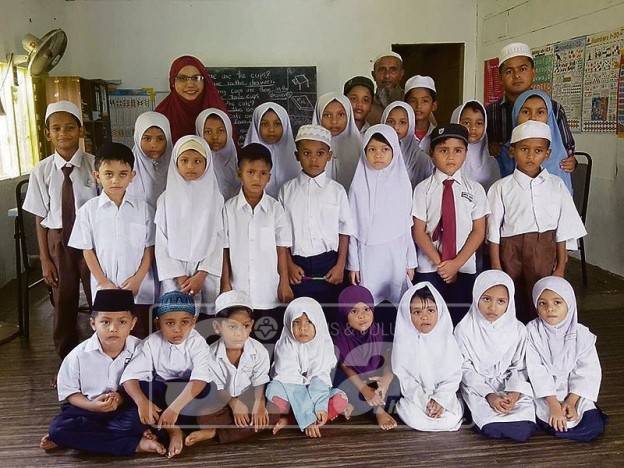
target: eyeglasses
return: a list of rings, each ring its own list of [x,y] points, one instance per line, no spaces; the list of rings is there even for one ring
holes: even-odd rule
[[[190,82],[188,81],[200,82],[204,80],[204,77],[201,75],[188,76],[184,75],[178,75],[175,77],[175,81],[183,83]]]

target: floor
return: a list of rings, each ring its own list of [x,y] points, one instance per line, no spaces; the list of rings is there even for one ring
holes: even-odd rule
[[[155,456],[139,456],[123,460],[123,466],[287,466],[296,465],[335,466],[340,465],[359,466],[376,464],[409,466],[460,466],[507,465],[562,466],[567,464],[601,466],[624,466],[624,280],[597,269],[591,268],[589,288],[581,287],[578,263],[570,266],[570,278],[579,294],[580,318],[598,337],[597,346],[603,368],[603,380],[598,404],[610,417],[606,433],[598,440],[589,444],[579,444],[555,439],[540,433],[525,444],[487,440],[466,427],[455,433],[419,433],[404,427],[384,434],[362,416],[348,423],[331,424],[324,432],[321,440],[307,439],[295,430],[284,431],[276,437],[264,433],[252,442],[225,446],[209,443],[187,449],[176,459],[171,461]],[[39,440],[58,409],[55,391],[48,386],[54,377],[58,362],[52,346],[51,333],[52,310],[43,289],[32,291],[33,299],[30,342],[18,339],[0,346],[0,459],[3,466],[100,466],[122,461],[106,457],[85,456],[69,449],[46,453],[38,448]],[[5,305],[0,313],[0,319],[8,320],[15,315],[14,293],[10,286],[0,291]]]

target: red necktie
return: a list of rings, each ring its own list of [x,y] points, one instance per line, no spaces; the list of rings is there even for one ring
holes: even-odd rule
[[[442,257],[442,261],[453,259],[456,255],[456,223],[454,197],[452,186],[454,179],[448,179],[443,181],[444,188],[442,198],[442,212],[440,221],[432,235],[432,240],[437,241],[441,236]]]
[[[70,175],[74,168],[72,165],[66,165],[62,167],[64,178],[62,186],[61,201],[61,213],[63,233],[63,242],[65,246],[67,246],[75,220],[75,203],[73,190],[73,186]]]

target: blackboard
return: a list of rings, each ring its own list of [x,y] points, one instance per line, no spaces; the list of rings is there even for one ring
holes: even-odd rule
[[[299,67],[208,67],[207,70],[228,107],[228,113],[234,126],[238,129],[239,141],[242,145],[250,123],[254,109],[259,105],[265,102],[274,102],[284,107],[289,114],[294,136],[301,125],[311,123],[317,94],[316,66],[301,66]]]

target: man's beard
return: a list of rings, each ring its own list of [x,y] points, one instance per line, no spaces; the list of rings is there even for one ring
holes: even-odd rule
[[[397,100],[403,100],[403,89],[399,86],[393,88],[387,89],[389,88],[378,88],[377,92],[377,96],[381,104],[384,108],[391,103]]]

